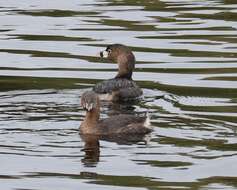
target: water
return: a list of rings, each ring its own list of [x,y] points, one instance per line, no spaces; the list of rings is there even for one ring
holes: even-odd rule
[[[237,189],[237,140],[236,136],[237,120],[237,24],[236,18],[237,10],[237,2],[233,0],[224,1],[220,0],[182,0],[138,1],[124,0],[116,1],[99,0],[65,1],[61,0],[51,1],[8,0],[0,2],[0,155],[1,166],[0,173],[1,189],[36,190],[65,189],[110,189],[114,190],[131,189]],[[120,113],[133,113],[149,112],[155,130],[148,138],[148,142],[127,143],[112,139],[99,140],[92,137],[81,137],[78,133],[78,128],[85,114],[79,105],[80,95],[101,80],[112,78],[116,73],[116,65],[96,57],[96,53],[111,43],[121,43],[130,46],[136,56],[137,62],[134,78],[144,90],[143,100],[134,104],[117,104],[103,103],[102,117]]]

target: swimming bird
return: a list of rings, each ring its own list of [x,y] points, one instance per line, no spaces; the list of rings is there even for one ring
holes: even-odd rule
[[[141,117],[134,115],[127,114],[123,114],[115,115],[105,119],[100,119],[100,100],[98,96],[95,92],[91,91],[87,91],[82,94],[81,100],[81,104],[82,106],[86,111],[86,115],[84,119],[79,128],[80,134],[106,135],[121,134],[146,134],[151,132],[152,131],[150,123],[148,117]]]
[[[113,45],[108,45],[105,50],[100,52],[100,57],[106,58],[118,64],[118,72],[116,76],[114,78],[106,80],[97,84],[93,87],[93,91],[96,92],[101,100],[118,101],[126,101],[133,100],[138,98],[142,95],[142,91],[139,87],[132,79],[133,69],[134,71],[135,65],[135,61],[136,63],[135,57],[131,50],[126,46],[121,44],[111,44]]]

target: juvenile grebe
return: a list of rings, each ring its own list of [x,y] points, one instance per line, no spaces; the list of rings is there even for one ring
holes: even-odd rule
[[[103,100],[118,101],[124,101],[136,99],[142,95],[142,91],[139,87],[132,79],[132,74],[135,67],[135,57],[131,50],[126,46],[121,44],[113,44],[108,46],[107,46],[106,50],[100,52],[100,57],[107,58],[112,61],[117,62],[118,66],[118,72],[115,78],[107,80],[104,81],[95,85],[93,89],[99,96],[99,98]]]
[[[95,92],[91,91],[87,91],[82,94],[81,100],[81,104],[84,109],[86,109],[86,115],[84,120],[81,124],[80,129],[79,129],[81,134],[107,135],[118,134],[145,134],[151,132],[152,130],[149,123],[149,118],[145,117],[140,117],[132,115],[124,114],[116,115],[106,119],[100,120],[99,121],[100,115],[100,101],[98,96]]]

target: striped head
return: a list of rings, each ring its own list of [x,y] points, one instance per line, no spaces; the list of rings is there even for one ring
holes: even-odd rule
[[[99,106],[99,98],[97,94],[95,92],[91,91],[87,91],[83,93],[81,99],[81,105],[85,110],[90,112],[91,111],[94,109],[98,108]]]

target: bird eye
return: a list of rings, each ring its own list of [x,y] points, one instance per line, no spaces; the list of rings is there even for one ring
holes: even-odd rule
[[[113,50],[109,49],[106,51],[110,54],[112,51]]]

